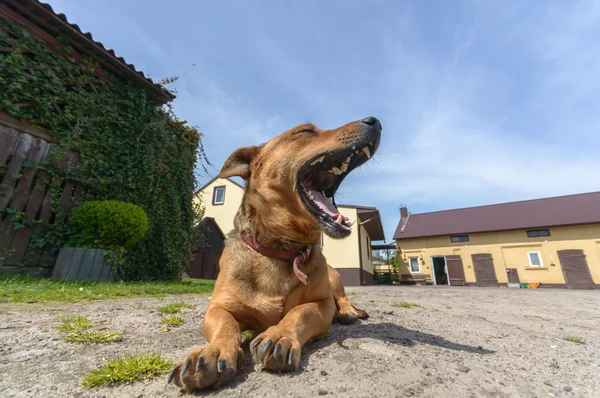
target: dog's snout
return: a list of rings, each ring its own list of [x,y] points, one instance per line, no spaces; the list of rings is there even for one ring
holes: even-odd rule
[[[361,120],[360,122],[369,126],[376,126],[380,128],[378,129],[382,129],[382,127],[380,121],[376,118],[372,116],[370,116]]]

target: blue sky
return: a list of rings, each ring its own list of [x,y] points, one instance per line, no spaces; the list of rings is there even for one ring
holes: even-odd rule
[[[175,108],[178,116],[199,127],[204,134],[204,145],[215,168],[209,170],[214,176],[228,155],[238,147],[261,143],[307,119],[323,128],[332,128],[369,115],[377,116],[383,124],[382,144],[375,160],[350,174],[338,192],[337,202],[379,207],[389,242],[399,220],[399,205],[406,204],[412,213],[600,190],[600,54],[597,43],[600,33],[600,2],[567,0],[523,1],[509,0],[343,0],[290,2],[270,0],[180,0],[169,2],[154,0],[99,1],[49,0],[49,4],[125,59],[155,79],[177,75]],[[199,183],[207,182],[212,176],[198,173]]]

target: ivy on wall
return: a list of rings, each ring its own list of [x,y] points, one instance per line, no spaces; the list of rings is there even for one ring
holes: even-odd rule
[[[136,204],[142,207],[148,215],[150,226],[146,237],[127,250],[127,260],[121,271],[125,279],[149,280],[178,278],[191,257],[191,250],[197,239],[193,232],[193,226],[200,216],[200,208],[194,207],[192,199],[196,188],[193,172],[198,158],[202,167],[209,164],[201,144],[201,135],[196,128],[179,123],[170,105],[160,106],[150,101],[143,89],[113,78],[102,81],[98,76],[99,65],[89,60],[82,62],[76,59],[74,51],[66,45],[49,45],[19,28],[0,20],[0,48],[11,49],[0,53],[0,110],[16,117],[32,122],[48,133],[58,145],[44,165],[50,176],[83,184],[87,189],[86,197],[92,197],[96,200],[116,199]],[[66,218],[59,215],[45,233],[38,236],[35,245],[65,246],[68,240]],[[69,170],[58,168],[58,162],[68,150],[78,151],[81,156],[81,167]],[[50,189],[61,190],[60,185],[54,184]],[[107,70],[104,75],[112,77]]]

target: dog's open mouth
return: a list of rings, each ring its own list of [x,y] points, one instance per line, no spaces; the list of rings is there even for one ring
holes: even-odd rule
[[[333,235],[347,235],[356,220],[351,220],[347,217],[340,214],[334,200],[334,195],[343,180],[349,173],[369,160],[374,152],[374,144],[368,143],[359,149],[355,147],[337,152],[322,154],[310,160],[300,171],[298,177],[300,195],[310,211],[324,226],[326,232],[333,232]]]

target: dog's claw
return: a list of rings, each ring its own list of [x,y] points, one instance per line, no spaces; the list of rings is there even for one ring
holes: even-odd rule
[[[204,357],[199,357],[196,364],[195,372],[198,373],[201,369],[201,368],[204,364]]]
[[[274,349],[273,356],[275,359],[279,359],[279,355],[282,348],[281,344],[277,343],[279,344],[276,344]]]
[[[181,369],[181,373],[182,375],[185,374],[188,368],[191,363],[191,359],[187,359],[183,365]]]
[[[258,352],[259,358],[262,362],[263,361],[266,353],[273,343],[272,340],[268,340],[259,350]]]
[[[168,376],[168,384],[170,384],[173,380],[176,373],[176,372],[180,367],[181,366],[177,365],[171,371]]]
[[[262,342],[263,338],[260,338],[256,339],[256,340],[252,342],[251,347],[252,348],[256,348],[256,346]]]
[[[224,360],[220,359],[219,359],[217,363],[217,369],[219,373],[223,373],[225,369],[226,365]]]
[[[293,366],[294,362],[294,353],[291,349],[289,352],[288,360],[288,364],[289,366]]]

